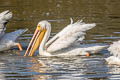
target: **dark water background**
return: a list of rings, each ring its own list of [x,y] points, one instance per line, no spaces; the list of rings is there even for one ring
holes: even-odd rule
[[[7,10],[8,10],[12,11],[13,15],[13,17],[7,26],[7,32],[10,32],[15,30],[20,29],[28,28],[30,30],[28,32],[21,36],[18,40],[18,42],[19,40],[25,49],[30,40],[38,22],[42,20],[48,20],[51,22],[52,26],[52,35],[56,34],[58,32],[68,24],[70,23],[70,19],[71,17],[75,21],[82,19],[87,23],[96,23],[97,25],[96,27],[89,31],[87,33],[85,41],[87,43],[101,43],[110,44],[114,41],[120,40],[120,0],[0,0],[0,12]],[[108,51],[102,51],[101,54],[97,55],[93,55],[89,57],[76,56],[74,57],[29,57],[17,56],[15,53],[18,51],[15,49],[7,51],[1,52],[0,53],[0,80],[119,80],[120,78],[120,68],[119,66],[115,66],[107,65],[104,60],[107,56]]]

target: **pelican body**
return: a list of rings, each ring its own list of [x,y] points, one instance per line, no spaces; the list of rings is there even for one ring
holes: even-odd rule
[[[8,22],[12,17],[12,12],[10,12],[7,10],[8,11],[3,11],[5,12],[0,13],[0,51],[8,50],[9,49],[15,46],[19,46],[18,47],[22,52],[22,48],[20,44],[21,43],[17,43],[15,42],[18,37],[23,33],[27,31],[27,29],[23,29],[17,30],[13,32],[7,33],[5,33],[6,29],[6,25]]]
[[[34,53],[37,49],[39,46],[39,55],[46,56],[66,56],[81,55],[85,55],[89,56],[89,53],[88,52],[92,53],[96,53],[101,50],[107,47],[105,46],[98,45],[94,45],[88,46],[90,45],[85,45],[79,44],[81,43],[79,42],[83,40],[87,30],[91,29],[97,25],[95,23],[89,24],[87,24],[81,21],[76,21],[78,22],[73,23],[73,20],[71,20],[71,24],[68,25],[61,31],[48,41],[51,31],[51,25],[48,21],[44,20],[46,21],[42,21],[38,23],[37,27],[30,43],[26,51],[25,56],[33,56]]]

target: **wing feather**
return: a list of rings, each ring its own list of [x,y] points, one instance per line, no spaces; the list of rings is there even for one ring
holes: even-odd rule
[[[95,23],[89,24],[87,24],[83,22],[81,21],[83,20],[79,21],[78,21],[74,23],[72,23],[68,25],[66,26],[68,27],[66,27],[52,38],[50,41],[48,41],[49,44],[51,40],[57,37],[59,38],[53,42],[47,49],[48,52],[52,52],[63,49],[64,48],[66,48],[73,44],[74,42],[78,40],[78,39],[82,41],[83,40],[87,30],[91,29],[97,25]]]
[[[3,34],[6,29],[6,25],[8,22],[12,17],[12,12],[9,12],[9,10],[7,10],[1,13],[0,14],[0,34]]]
[[[20,29],[13,32],[7,33],[2,37],[2,39],[0,41],[1,45],[3,43],[5,43],[9,41],[13,41],[13,42],[22,34],[28,30],[29,29]]]
[[[0,14],[0,23],[4,23],[11,19],[12,17],[12,12],[9,12],[9,10],[7,10],[1,13]]]

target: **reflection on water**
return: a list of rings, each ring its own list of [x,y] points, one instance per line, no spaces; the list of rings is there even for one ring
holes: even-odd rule
[[[13,56],[4,56],[0,58],[1,63],[0,64],[0,72],[1,76],[0,77],[2,79],[8,79],[15,80],[13,79],[20,80],[44,80],[48,79],[49,80],[53,79],[58,80],[71,80],[69,79],[78,80],[88,80],[96,79],[94,80],[102,79],[106,80],[111,79],[119,79],[120,77],[119,67],[117,66],[107,66],[102,56],[92,56],[88,58],[79,56],[73,57],[26,57],[26,58],[22,56],[15,56],[11,55]]]
[[[56,34],[58,32],[65,26],[70,23],[69,17],[70,18],[72,17],[75,21],[79,19],[84,19],[85,22],[88,22],[93,23],[93,22],[97,23],[97,26],[88,32],[84,41],[86,43],[105,43],[109,44],[119,39],[120,20],[120,4],[119,0],[66,0],[15,0],[0,0],[0,12],[4,11],[5,10],[9,10],[13,12],[13,17],[12,19],[7,26],[7,32],[10,32],[17,29],[23,28],[27,28],[29,29],[28,33],[25,34],[18,39],[18,41],[20,41],[23,46],[24,50],[26,50],[26,48],[31,38],[37,23],[41,20],[49,20],[52,24],[52,36]],[[116,80],[120,79],[120,67],[115,65],[114,66],[108,65],[105,63],[104,58],[108,56],[109,55],[105,55],[106,51],[102,51],[100,55],[92,55],[89,57],[76,56],[74,57],[25,57],[16,55],[15,53],[18,53],[16,48],[12,49],[14,50],[4,51],[5,52],[0,52],[1,56],[0,57],[0,79],[5,80]]]

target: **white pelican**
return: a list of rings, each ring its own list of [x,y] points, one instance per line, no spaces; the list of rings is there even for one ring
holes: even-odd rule
[[[26,51],[25,56],[32,56],[38,47],[39,45],[39,55],[46,56],[63,56],[67,55],[65,56],[76,55],[87,55],[89,56],[88,52],[95,53],[105,48],[107,46],[98,45],[92,46],[94,45],[88,46],[90,45],[85,45],[79,44],[81,43],[77,41],[81,41],[83,40],[86,33],[85,32],[90,29],[96,26],[96,24],[95,23],[89,24],[87,24],[81,21],[78,21],[74,23],[73,22],[72,18],[71,20],[71,24],[70,24],[57,34],[51,39],[47,42],[48,39],[50,35],[51,31],[51,24],[47,21],[42,21],[38,23],[36,30],[30,43]],[[28,53],[29,51],[29,55]]]
[[[112,64],[119,65],[120,67],[120,41],[115,41],[117,42],[113,42],[113,45],[112,43],[108,49],[109,52],[110,50],[110,54],[113,55],[107,58],[106,59],[106,60],[108,64]]]
[[[22,52],[22,48],[20,44],[21,43],[16,43],[15,40],[24,32],[28,30],[24,29],[21,29],[13,32],[7,33],[5,35],[6,25],[8,22],[12,17],[12,13],[7,10],[8,11],[5,11],[1,13],[0,14],[0,51],[2,51],[7,50],[15,46],[19,46],[18,47]]]

